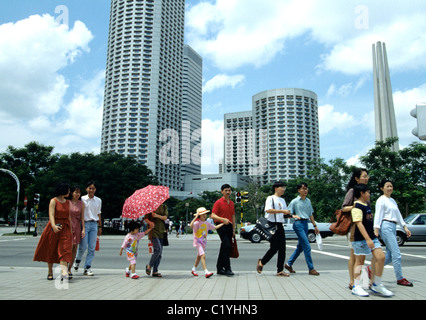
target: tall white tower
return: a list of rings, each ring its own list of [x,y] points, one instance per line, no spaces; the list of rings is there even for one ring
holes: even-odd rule
[[[140,162],[146,165],[152,171],[162,185],[168,186],[173,190],[180,190],[182,186],[182,179],[180,175],[180,153],[174,148],[169,150],[164,146],[168,143],[173,144],[173,138],[179,140],[182,120],[182,76],[184,33],[185,0],[111,0],[108,50],[106,74],[101,152],[113,152],[136,158]]]
[[[391,82],[390,77],[389,68],[385,43],[377,42],[377,44],[373,44],[373,65],[375,106],[375,131],[376,141],[383,141],[391,137],[398,137],[395,115]],[[393,146],[393,151],[399,151],[399,144],[397,141]]]

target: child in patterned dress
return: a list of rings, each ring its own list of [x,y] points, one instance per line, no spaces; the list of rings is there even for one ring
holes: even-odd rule
[[[126,251],[127,259],[130,264],[125,273],[126,277],[130,277],[133,279],[137,279],[140,277],[136,273],[136,260],[138,253],[138,246],[139,240],[145,236],[145,234],[149,233],[152,229],[154,225],[151,221],[146,220],[149,225],[149,229],[144,232],[140,232],[140,224],[132,220],[129,224],[129,228],[130,232],[126,236],[121,247],[119,254],[121,256],[124,248]]]
[[[190,226],[193,230],[194,239],[193,242],[193,246],[197,248],[197,255],[194,266],[191,272],[193,276],[198,276],[196,268],[201,260],[201,262],[205,273],[205,277],[208,278],[214,274],[207,270],[206,264],[205,253],[204,248],[205,250],[207,239],[207,235],[209,230],[215,230],[223,226],[224,222],[216,226],[207,221],[206,222],[207,213],[211,211],[205,209],[204,207],[199,207],[196,212],[193,220],[190,224]]]

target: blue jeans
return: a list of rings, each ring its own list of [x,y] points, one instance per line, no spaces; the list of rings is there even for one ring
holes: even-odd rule
[[[91,268],[92,262],[95,255],[95,251],[98,229],[98,223],[95,221],[86,221],[85,224],[85,236],[81,240],[76,258],[76,262],[79,263],[81,260],[87,248],[88,250],[85,265],[85,269]]]
[[[298,238],[298,244],[296,249],[288,261],[288,266],[292,266],[302,251],[304,252],[306,262],[309,270],[314,269],[313,262],[311,256],[311,247],[308,238],[308,220],[295,220],[293,224],[293,228]]]
[[[158,273],[158,268],[162,258],[163,244],[163,239],[156,238],[152,238],[153,249],[154,251],[151,257],[149,264],[152,268],[153,266],[153,273]]]
[[[388,221],[382,221],[380,229],[380,235],[382,239],[386,246],[386,252],[385,265],[386,265],[392,262],[397,281],[403,279],[401,263],[401,256],[400,249],[397,242],[396,237],[396,224]]]

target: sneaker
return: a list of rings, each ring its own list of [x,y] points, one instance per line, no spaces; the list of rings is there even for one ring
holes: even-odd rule
[[[353,286],[352,290],[352,294],[355,295],[362,297],[368,297],[369,295],[361,286],[357,285],[358,286]]]
[[[397,281],[398,286],[399,285],[413,287],[413,284],[406,279],[404,278],[402,279]]]
[[[125,271],[125,276],[128,277],[130,276],[130,272],[127,268]]]
[[[193,276],[197,277],[198,275],[193,269],[191,272]]]
[[[390,297],[394,295],[393,292],[390,291],[386,289],[383,285],[384,284],[376,285],[374,282],[373,285],[372,284],[371,289],[374,293],[379,294],[385,297]]]
[[[74,270],[77,272],[79,267],[79,263],[75,262],[73,266]]]
[[[212,276],[214,274],[211,272],[209,272],[205,274],[205,277],[208,278]]]
[[[140,278],[137,274],[133,274],[131,277],[131,279],[139,279]]]
[[[89,268],[84,270],[84,275],[89,276],[94,276],[94,275],[93,271]]]

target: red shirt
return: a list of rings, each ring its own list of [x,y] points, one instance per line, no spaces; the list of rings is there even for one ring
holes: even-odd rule
[[[228,219],[232,224],[232,219],[235,213],[234,206],[234,202],[231,200],[229,200],[229,204],[222,196],[220,199],[216,201],[213,207],[212,212],[219,216],[219,217]],[[214,221],[217,222],[219,221]]]

